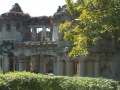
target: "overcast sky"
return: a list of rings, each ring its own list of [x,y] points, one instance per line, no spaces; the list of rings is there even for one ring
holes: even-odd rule
[[[15,4],[13,3],[19,3],[19,5],[20,5],[22,10],[23,10],[24,13],[28,13],[32,16],[41,16],[45,15],[48,16],[53,15],[57,10],[59,5],[60,6],[61,6],[65,4],[65,0],[0,0],[0,14],[7,12],[13,7],[11,6]]]

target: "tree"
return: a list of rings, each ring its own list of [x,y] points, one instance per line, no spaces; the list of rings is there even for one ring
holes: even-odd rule
[[[116,35],[116,31],[118,33],[120,29],[120,7],[119,0],[118,1],[114,0],[77,0],[74,4],[74,1],[72,0],[66,0],[67,6],[67,10],[73,15],[78,14],[79,12],[79,16],[75,19],[70,21],[66,21],[59,26],[60,32],[62,32],[64,35],[64,39],[70,42],[72,46],[72,49],[70,53],[69,52],[69,56],[76,57],[74,56],[82,55],[86,56],[87,55],[89,50],[95,45],[98,40],[102,39],[102,35],[106,35],[111,38],[117,38],[118,41],[119,39],[120,38]]]

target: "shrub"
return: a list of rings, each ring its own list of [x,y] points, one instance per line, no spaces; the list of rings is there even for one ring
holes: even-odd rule
[[[0,90],[117,90],[119,85],[118,82],[111,79],[97,78],[80,77],[76,77],[60,76],[52,76],[40,74],[38,74],[27,72],[11,72],[4,74],[0,74]]]
[[[0,74],[3,74],[3,72],[1,68],[0,69]]]

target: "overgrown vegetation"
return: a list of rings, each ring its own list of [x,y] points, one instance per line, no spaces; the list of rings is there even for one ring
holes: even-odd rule
[[[72,15],[76,14],[80,14],[76,18],[75,20],[67,21],[66,21],[60,25],[60,32],[64,33],[64,39],[70,42],[71,42],[72,47],[72,51],[69,54],[69,56],[71,56],[75,57],[79,55],[81,55],[85,56],[89,53],[88,50],[95,45],[98,40],[102,39],[103,35],[104,35],[105,39],[107,37],[111,38],[115,38],[116,40],[120,40],[119,34],[120,32],[120,24],[119,26],[120,20],[120,0],[76,0],[76,2],[73,1],[75,0],[66,0],[67,5],[67,9]]]
[[[114,81],[110,79],[98,78],[79,77],[75,77],[59,76],[51,76],[39,74],[36,74],[28,72],[9,72],[11,73],[7,73],[4,75],[5,74],[0,74],[0,90],[117,90],[118,86],[119,86],[117,81]]]
[[[3,72],[1,68],[0,69],[0,74],[3,74]]]

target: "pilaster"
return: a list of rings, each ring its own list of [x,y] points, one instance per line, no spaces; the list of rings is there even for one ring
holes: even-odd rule
[[[47,27],[43,26],[42,31],[42,40],[43,42],[46,38],[46,28]]]
[[[86,62],[84,61],[80,61],[80,74],[81,78],[83,76],[85,76],[86,70],[85,71],[85,66]]]
[[[73,76],[74,74],[74,70],[75,66],[74,68],[74,62],[72,61],[67,61],[66,64],[66,75],[69,76]]]
[[[63,75],[63,62],[61,60],[61,55],[58,55],[57,58],[57,75]]]
[[[56,75],[57,75],[57,59],[58,58],[54,57],[53,64],[53,74]]]
[[[85,69],[85,65],[86,63],[82,55],[80,58],[80,75],[81,77],[85,76],[86,70]]]
[[[37,37],[36,34],[37,36],[36,28],[37,27],[31,27],[32,29],[32,40],[37,41]]]
[[[14,56],[13,65],[13,71],[17,70],[16,69],[16,58]]]
[[[95,69],[95,77],[99,77],[100,75],[100,64],[99,59],[100,57],[98,52],[96,55],[95,66],[94,71]]]
[[[44,73],[44,56],[41,52],[40,54],[40,63],[39,61],[40,67],[39,66],[40,69],[40,73]]]
[[[2,63],[3,63],[2,67],[3,69],[3,73],[9,72],[10,64],[9,66],[9,61],[8,54],[3,54],[3,59]]]
[[[63,62],[61,61],[57,61],[57,75],[63,75]]]

